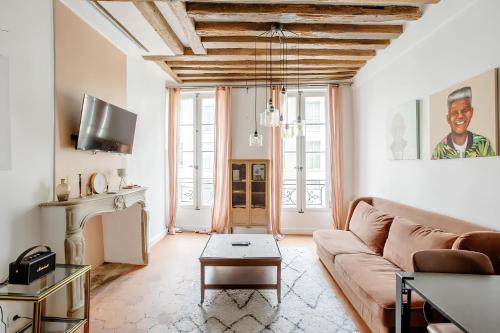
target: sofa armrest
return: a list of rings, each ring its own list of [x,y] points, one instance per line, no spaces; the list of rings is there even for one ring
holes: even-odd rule
[[[500,232],[488,231],[476,231],[463,234],[457,238],[453,245],[453,249],[473,251],[482,253],[488,256],[492,263],[495,270],[495,274],[500,274]]]
[[[354,211],[356,207],[359,202],[363,201],[371,205],[372,205],[372,197],[362,197],[354,199],[350,202],[348,210],[348,214],[346,219],[345,226],[344,230],[350,230],[349,228],[349,224],[352,217]]]

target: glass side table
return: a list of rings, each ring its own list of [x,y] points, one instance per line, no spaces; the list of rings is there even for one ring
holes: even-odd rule
[[[27,327],[32,326],[32,333],[51,332],[63,332],[70,333],[75,332],[83,325],[85,333],[89,332],[90,292],[90,277],[91,265],[79,265],[57,264],[54,271],[28,285],[22,285],[8,284],[0,287],[0,301],[24,301],[33,303],[33,318],[31,323]],[[84,287],[85,293],[84,314],[84,318],[72,318],[48,317],[44,315],[44,307],[46,299],[62,288],[67,286],[80,277],[84,277]]]

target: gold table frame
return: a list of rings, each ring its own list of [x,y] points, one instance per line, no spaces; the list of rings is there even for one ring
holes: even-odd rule
[[[91,265],[79,265],[57,264],[55,268],[72,268],[77,270],[54,284],[48,288],[38,293],[4,293],[0,292],[0,301],[16,301],[33,302],[33,318],[31,324],[25,327],[33,326],[33,333],[42,333],[42,322],[53,322],[70,323],[74,325],[65,331],[67,333],[74,333],[84,325],[84,332],[89,333],[90,303]],[[70,285],[70,283],[84,276],[84,288],[85,292],[84,307],[84,318],[72,318],[46,317],[44,314],[46,299],[61,289]]]

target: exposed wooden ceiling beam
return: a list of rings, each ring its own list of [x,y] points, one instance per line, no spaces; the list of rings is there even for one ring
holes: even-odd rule
[[[182,81],[178,76],[171,68],[169,65],[168,65],[163,61],[155,61],[155,63],[163,69],[174,81],[178,83],[182,83]]]
[[[203,68],[217,66],[227,68],[240,68],[238,67],[254,68],[255,64],[254,60],[240,61],[236,61],[232,60],[228,61],[222,61],[218,60],[214,61],[206,61],[202,60],[190,61],[185,61],[174,60],[165,62],[171,67],[181,68]],[[300,68],[307,67],[311,68],[318,67],[325,67],[325,66],[333,68],[343,67],[347,66],[361,68],[367,61],[351,60],[342,60],[320,59],[305,59],[300,61]],[[265,68],[270,65],[267,61],[257,61],[257,68]],[[143,59],[152,61],[157,60],[156,57],[144,56]],[[275,61],[273,63],[273,67],[277,68],[279,66],[279,62]],[[290,62],[288,67],[292,67],[296,66],[296,62]]]
[[[250,68],[241,67],[237,68],[216,67],[200,68],[193,68],[171,67],[172,70],[180,76],[183,76],[180,74],[201,73],[228,73],[253,74],[257,73],[259,75],[270,73],[264,68],[257,68],[257,70]],[[322,67],[318,67],[310,68],[304,67],[306,68],[299,68],[299,74],[320,73],[332,73],[349,72],[356,71],[360,68],[354,67],[334,68]],[[293,72],[297,73],[297,67],[291,68],[289,66],[288,72],[292,73]],[[277,69],[273,69],[273,75],[281,72]]]
[[[191,79],[187,79],[182,82],[184,83],[208,83],[231,82],[251,82],[246,78],[240,78],[234,77],[236,78],[223,78],[215,79],[211,78]],[[305,84],[309,83],[320,82],[343,81],[353,79],[353,76],[346,76],[342,77],[340,76],[338,77],[312,78],[302,81],[301,80],[301,84]],[[283,82],[282,79],[273,80],[274,83]],[[266,80],[260,80],[259,82],[263,82]]]
[[[156,3],[150,2],[139,1],[135,0],[133,2],[135,6],[144,17],[158,34],[173,53],[177,55],[181,55],[184,51],[184,47],[182,43],[179,39],[155,4]]]
[[[259,4],[311,4],[338,5],[356,5],[377,6],[398,5],[402,5],[417,6],[427,4],[433,4],[439,2],[439,0],[217,0],[217,2],[224,3],[236,3]],[[187,2],[205,2],[210,3],[215,1],[213,0],[180,0]],[[144,1],[155,1],[153,0],[141,0]]]
[[[181,80],[197,78],[215,78],[238,77],[246,78],[249,80],[253,80],[256,78],[253,74],[237,73],[196,73],[192,74],[177,74]],[[356,74],[356,71],[345,71],[347,72],[327,73],[323,73],[319,72],[315,73],[301,73],[300,76],[301,79],[306,78],[322,77],[345,76],[352,76]],[[288,75],[284,75],[280,74],[273,75],[273,79],[276,78],[298,78],[297,73],[289,73]],[[257,77],[257,79],[264,79],[270,75],[260,74]]]
[[[336,5],[355,5],[378,6],[399,5],[416,6],[428,4],[434,4],[439,2],[439,0],[216,0],[220,3],[235,3],[258,4],[313,4]],[[178,0],[184,2],[202,2],[211,3],[215,0]],[[129,2],[133,0],[93,0],[91,1],[108,2],[112,1],[117,2]],[[169,1],[173,0],[134,0],[140,2]]]
[[[196,32],[195,28],[195,24],[192,18],[189,17],[186,11],[186,4],[182,2],[178,1],[170,1],[166,3],[170,8],[181,24],[181,26],[188,40],[189,45],[193,51],[197,54],[206,54],[206,51],[202,43],[200,38]]]
[[[375,23],[402,20],[414,20],[418,19],[422,16],[422,12],[419,7],[407,6],[355,6],[333,5],[297,4],[274,4],[270,3],[264,6],[259,4],[221,3],[202,3],[195,2],[187,4],[186,8],[189,16],[193,18],[198,22],[208,21],[211,22],[269,22],[292,23],[312,23],[316,24],[335,23],[347,23],[351,24],[360,23]]]
[[[286,38],[286,41],[289,48],[294,49],[298,46],[302,49],[312,48],[335,49],[382,49],[388,46],[390,43],[390,39],[342,39],[320,38]],[[255,46],[258,48],[265,48],[269,46],[269,38],[261,37],[257,38],[253,36],[208,36],[206,37],[202,37],[201,40],[205,48],[254,48]],[[279,47],[279,38],[273,38],[273,47]]]
[[[362,25],[350,24],[311,24],[293,23],[284,25],[285,29],[298,34],[302,37],[319,38],[336,38],[359,39],[384,39],[397,38],[403,31],[402,25],[394,25],[366,24]],[[271,27],[271,23],[235,22],[196,22],[196,31],[201,36],[256,36],[269,31]]]
[[[227,60],[255,60],[255,49],[207,49],[207,55],[196,55],[190,50],[186,50],[184,55],[172,56],[157,55],[145,56],[145,59],[149,60],[153,60],[176,61],[174,60],[189,61],[204,60],[208,61]],[[299,55],[292,53],[287,55],[287,59],[294,62],[297,58],[302,59],[326,59],[349,60],[368,60],[375,56],[376,52],[373,50],[340,50],[318,49],[307,49],[301,51]],[[257,49],[257,60],[264,60],[269,59],[268,51],[264,49]],[[272,59],[278,61],[280,58],[279,50],[273,50]]]

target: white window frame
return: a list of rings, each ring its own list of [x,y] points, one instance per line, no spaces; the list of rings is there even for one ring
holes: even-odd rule
[[[215,92],[181,92],[181,100],[184,99],[189,98],[193,100],[193,106],[194,110],[193,117],[193,144],[194,142],[193,165],[189,167],[193,168],[193,204],[180,204],[179,206],[183,208],[190,208],[197,210],[207,208],[212,206],[212,204],[208,205],[203,205],[202,196],[202,189],[203,183],[202,178],[203,174],[202,165],[203,160],[202,157],[202,99],[209,98],[215,99]]]
[[[325,207],[307,207],[306,202],[306,136],[296,138],[296,187],[297,194],[296,197],[296,207],[284,207],[283,211],[295,211],[299,213],[304,213],[308,211],[313,211],[317,212],[326,211],[330,211],[331,205],[331,198],[330,173],[327,171],[330,170],[330,142],[329,138],[330,134],[329,122],[328,101],[327,90],[301,90],[300,92],[294,91],[288,91],[289,96],[293,96],[297,97],[297,102],[300,103],[300,108],[302,115],[302,119],[306,119],[305,114],[305,101],[306,97],[325,97],[325,150],[325,173],[326,171],[325,180],[326,191],[325,202],[326,200]],[[296,109],[298,113],[298,104]],[[306,120],[306,126],[308,124]]]

